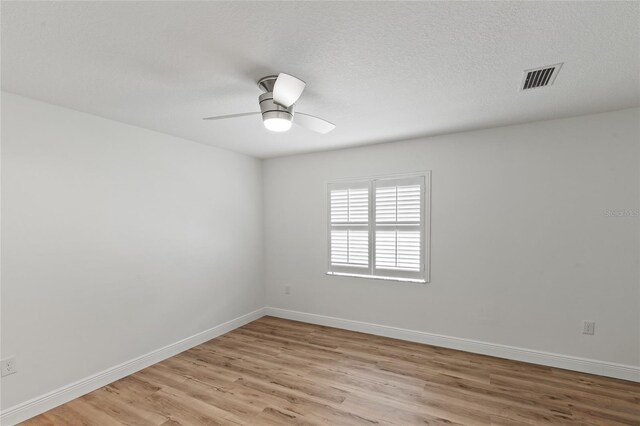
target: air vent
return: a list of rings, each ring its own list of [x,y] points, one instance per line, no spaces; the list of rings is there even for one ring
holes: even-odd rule
[[[521,90],[525,90],[543,87],[552,85],[563,64],[556,64],[534,69],[526,70],[524,72],[523,82],[521,86]]]

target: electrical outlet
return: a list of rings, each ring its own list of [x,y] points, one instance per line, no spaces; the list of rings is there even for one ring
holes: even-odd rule
[[[13,374],[17,372],[16,362],[15,357],[11,357],[1,361],[1,375],[2,377]]]
[[[594,335],[595,333],[595,322],[593,321],[584,321],[583,328],[583,334],[588,335]]]
[[[290,286],[285,286],[284,291],[286,295],[289,295],[290,293]]]

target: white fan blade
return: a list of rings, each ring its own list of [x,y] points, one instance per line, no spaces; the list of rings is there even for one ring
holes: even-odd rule
[[[203,118],[203,120],[217,120],[233,118],[247,116],[254,115],[258,115],[262,113],[260,112],[247,112],[249,113],[230,114],[232,115],[216,116]]]
[[[307,114],[296,112],[294,116],[294,123],[300,126],[318,133],[325,134],[333,130],[336,126],[332,123],[314,116]]]
[[[304,81],[290,75],[284,73],[280,73],[276,80],[273,91],[273,101],[278,104],[287,108],[294,104],[300,97],[306,85]]]

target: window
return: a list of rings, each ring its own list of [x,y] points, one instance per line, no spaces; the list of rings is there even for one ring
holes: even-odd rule
[[[332,183],[328,184],[328,244],[329,250],[328,273],[335,275],[345,275],[419,282],[428,282],[428,257],[429,187],[430,173],[424,173],[398,177],[384,177]]]

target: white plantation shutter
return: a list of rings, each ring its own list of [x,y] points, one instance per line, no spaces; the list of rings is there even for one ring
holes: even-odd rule
[[[375,264],[377,269],[400,270],[419,272],[421,267],[421,244],[419,231],[394,231],[378,230],[376,233],[376,260]]]
[[[388,276],[403,278],[424,278],[424,214],[425,180],[423,176],[395,179],[382,179],[373,181],[374,197],[375,224],[374,228],[375,248],[373,275]]]
[[[333,184],[329,186],[328,196],[330,225],[329,244],[330,257],[329,268],[330,272],[346,272],[362,274],[366,274],[370,272],[369,229],[369,219],[370,205],[369,201],[370,185],[367,181],[342,184]]]
[[[368,267],[368,249],[368,230],[345,230],[335,229],[331,231],[331,261],[333,265]]]
[[[428,182],[429,174],[398,178],[370,179],[365,181],[330,184],[328,192],[329,210],[329,272],[353,274],[364,276],[425,282],[428,277],[427,228],[429,195],[428,190]]]
[[[419,223],[421,219],[421,200],[422,184],[417,183],[415,184],[402,185],[402,182],[384,180],[386,181],[376,181],[376,223],[393,223],[402,222],[413,223]]]

